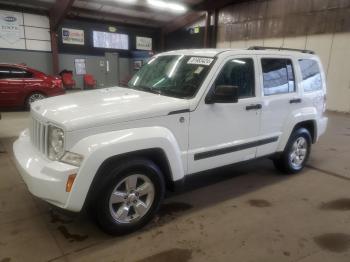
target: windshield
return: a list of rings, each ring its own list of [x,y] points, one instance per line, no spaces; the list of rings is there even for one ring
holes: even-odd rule
[[[214,59],[212,58],[187,56],[181,55],[171,55],[167,56],[161,56],[153,58],[137,72],[129,82],[128,85],[131,88],[154,93],[180,98],[191,98],[196,94],[207,74]]]

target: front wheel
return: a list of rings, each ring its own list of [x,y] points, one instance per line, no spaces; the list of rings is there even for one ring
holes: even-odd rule
[[[299,128],[292,133],[286,146],[285,149],[279,157],[273,160],[276,168],[280,171],[287,174],[294,174],[300,172],[304,167],[309,157],[310,152],[311,148],[311,143],[312,141],[311,136],[308,130],[304,128]]]
[[[41,93],[37,92],[30,94],[26,100],[25,104],[25,108],[28,110],[30,109],[30,105],[34,102],[46,98],[46,96]]]
[[[105,232],[114,235],[119,235],[132,232],[140,228],[149,222],[158,210],[163,199],[165,191],[165,185],[162,173],[158,167],[151,161],[144,159],[135,159],[119,165],[113,170],[106,174],[104,179],[102,188],[96,202],[94,203],[94,207],[98,224]]]

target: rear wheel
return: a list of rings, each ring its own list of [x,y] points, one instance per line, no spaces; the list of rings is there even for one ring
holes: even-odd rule
[[[30,94],[27,98],[25,103],[25,107],[28,111],[30,109],[30,105],[34,102],[46,98],[46,96],[41,93],[37,92]]]
[[[282,172],[288,174],[292,174],[300,172],[304,167],[308,159],[310,153],[311,147],[311,136],[308,130],[304,128],[299,128],[292,133],[283,153],[277,158],[273,160],[276,168]]]
[[[107,233],[114,235],[126,234],[139,229],[150,221],[158,210],[164,196],[165,190],[165,185],[162,173],[158,167],[151,161],[144,159],[134,159],[120,165],[106,174],[101,188],[94,204],[94,209],[98,225]]]

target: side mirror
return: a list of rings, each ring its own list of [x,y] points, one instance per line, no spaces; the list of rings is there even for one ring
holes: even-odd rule
[[[225,85],[217,85],[219,86],[215,86],[215,88],[210,91],[205,100],[206,105],[207,104],[220,103],[237,103],[238,101],[238,88],[237,86]]]

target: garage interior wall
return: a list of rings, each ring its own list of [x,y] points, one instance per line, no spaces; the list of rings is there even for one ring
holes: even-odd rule
[[[256,45],[260,46],[283,47],[314,50],[321,58],[327,77],[328,88],[327,101],[328,110],[344,112],[350,112],[350,75],[349,71],[350,65],[350,0],[258,0],[254,1],[231,5],[219,11],[217,47],[222,48],[244,48]]]
[[[83,75],[76,75],[75,69],[75,65],[74,63],[75,59],[85,59],[87,73],[93,74],[97,82],[97,87],[101,88],[106,87],[102,85],[105,81],[105,68],[100,66],[100,61],[105,61],[105,56],[97,56],[73,54],[59,54],[59,66],[60,70],[69,70],[73,72],[73,76],[76,82],[76,88],[83,88]],[[132,58],[118,57],[118,74],[116,78],[118,82],[122,81],[130,76],[132,70],[131,66],[132,62]]]
[[[46,52],[23,50],[16,50],[0,49],[0,59],[1,63],[12,63],[19,64],[24,63],[28,66],[32,68],[34,68],[47,74],[52,74],[52,56],[51,52]]]

